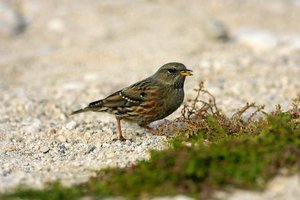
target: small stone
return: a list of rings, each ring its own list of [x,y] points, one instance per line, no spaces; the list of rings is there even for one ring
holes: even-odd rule
[[[136,137],[135,141],[136,145],[140,145],[142,143],[142,139],[140,137]]]
[[[107,143],[103,143],[102,146],[103,148],[107,148],[111,146],[111,145]]]
[[[71,122],[67,123],[65,127],[67,128],[65,129],[71,130],[75,128],[77,124],[75,121],[69,121]]]
[[[66,146],[62,143],[63,144],[59,144],[58,146],[58,150],[60,154],[66,154],[67,150]]]
[[[251,29],[243,29],[237,33],[237,40],[242,44],[249,47],[255,51],[258,52],[263,52],[271,50],[278,46],[280,41],[279,40],[278,36],[270,32],[261,30]]]
[[[97,148],[93,145],[89,145],[87,150],[85,154],[88,154],[95,150]]]
[[[223,22],[218,19],[214,18],[215,17],[209,16],[211,17],[203,18],[203,29],[208,37],[213,39],[223,41],[227,41],[229,38],[229,33],[227,29],[227,28]]]
[[[83,77],[84,80],[94,82],[92,81],[97,81],[98,79],[98,75],[95,73],[86,73]]]
[[[49,135],[53,135],[56,134],[56,129],[53,129],[53,128],[49,130],[48,133]]]
[[[0,25],[1,23],[0,30],[0,36],[10,36],[19,34],[25,31],[27,24],[25,16],[19,11],[18,7],[23,7],[23,3],[21,0],[18,5],[10,2],[12,1],[0,1]]]
[[[49,148],[48,146],[44,146],[40,148],[40,151],[45,154],[46,153],[48,153],[50,149]]]
[[[116,157],[115,153],[112,152],[107,154],[107,158],[110,158],[111,159]]]
[[[65,26],[62,20],[57,18],[50,20],[48,24],[49,31],[50,30],[56,32],[63,32],[65,28]]]
[[[57,137],[57,141],[58,140],[61,142],[66,142],[66,138],[62,135],[60,135]]]

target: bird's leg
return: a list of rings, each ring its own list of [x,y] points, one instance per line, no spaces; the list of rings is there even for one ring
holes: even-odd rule
[[[123,136],[122,134],[121,123],[121,119],[118,117],[116,117],[117,121],[118,128],[119,140],[123,141],[126,140]]]

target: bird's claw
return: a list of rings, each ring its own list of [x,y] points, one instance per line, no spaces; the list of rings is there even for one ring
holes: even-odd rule
[[[118,141],[123,141],[121,142],[128,140],[122,136],[118,138],[115,138],[111,141],[115,141],[113,142]]]

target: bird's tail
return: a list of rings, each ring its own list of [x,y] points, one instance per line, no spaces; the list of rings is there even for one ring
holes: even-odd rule
[[[88,107],[85,107],[85,108],[77,110],[71,113],[70,115],[78,114],[84,112],[86,112],[92,110]]]
[[[86,107],[82,109],[77,110],[71,113],[70,115],[78,114],[81,113],[89,111],[100,112],[102,112],[107,110],[107,108],[103,108],[103,101],[101,100],[97,100],[99,101],[95,101],[91,103]]]

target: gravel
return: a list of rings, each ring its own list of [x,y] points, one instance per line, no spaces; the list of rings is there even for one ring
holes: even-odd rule
[[[26,27],[21,34],[13,36],[0,36],[0,70],[0,191],[9,191],[22,184],[40,188],[48,181],[60,180],[67,185],[83,182],[96,173],[94,171],[108,166],[117,167],[130,166],[139,160],[148,159],[150,149],[160,150],[166,148],[166,136],[156,136],[135,125],[123,123],[124,136],[129,139],[125,142],[113,141],[117,137],[116,122],[114,117],[104,114],[91,113],[69,116],[71,112],[151,74],[162,64],[172,61],[183,62],[194,71],[194,76],[187,79],[185,89],[187,99],[195,96],[194,89],[201,80],[205,80],[206,88],[217,98],[217,103],[222,110],[230,115],[239,107],[250,101],[266,105],[266,111],[273,109],[276,104],[281,104],[283,109],[289,108],[300,87],[299,76],[300,30],[299,25],[300,9],[298,1],[289,2],[277,0],[271,3],[254,0],[238,4],[232,0],[225,4],[220,4],[215,1],[192,1],[188,4],[178,1],[170,3],[162,1],[142,1],[132,2],[114,1],[84,2],[77,0],[71,2],[27,0],[22,2],[22,17],[26,22]],[[11,33],[14,26],[19,23],[12,17],[6,23],[12,23],[7,30],[0,29],[0,33]],[[17,12],[9,1],[5,1],[5,6],[10,8],[9,12]],[[180,109],[168,118],[172,119],[180,114]],[[268,15],[263,14],[268,10]]]

